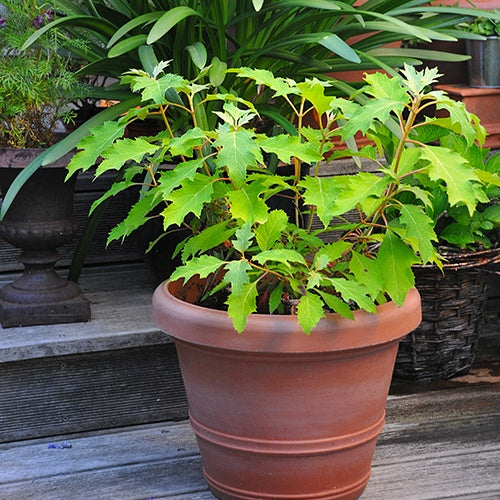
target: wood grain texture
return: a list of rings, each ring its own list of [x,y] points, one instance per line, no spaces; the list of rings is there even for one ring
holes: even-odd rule
[[[15,500],[26,498],[42,500],[89,499],[131,499],[209,500],[214,498],[208,491],[202,476],[201,464],[194,435],[186,422],[168,422],[84,434],[70,435],[0,445],[0,500]],[[500,498],[500,410],[499,406],[500,384],[482,384],[469,387],[440,390],[390,398],[387,405],[387,424],[379,439],[374,459],[372,477],[362,498],[368,500],[437,500],[442,499],[483,500]],[[61,443],[64,439],[73,445],[67,449],[48,449],[48,442]]]

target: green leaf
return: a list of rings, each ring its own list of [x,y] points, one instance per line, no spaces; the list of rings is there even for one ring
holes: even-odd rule
[[[207,51],[203,43],[198,41],[193,44],[186,47],[187,52],[188,51],[193,62],[197,68],[202,69],[206,66],[207,60]]]
[[[358,282],[366,287],[367,290],[371,297],[376,297],[381,290],[383,285],[382,276],[383,270],[381,270],[376,259],[372,259],[362,254],[353,252],[351,258],[349,267],[352,273]]]
[[[157,79],[153,78],[148,75],[132,77],[131,83],[131,89],[135,92],[141,92],[142,98],[144,102],[152,101],[156,104],[162,104],[165,99],[165,94],[168,89],[172,88],[176,89],[186,84],[186,80],[182,77],[178,75],[168,73]]]
[[[269,313],[272,314],[280,307],[282,303],[283,293],[283,282],[280,281],[275,288],[271,291],[269,299]]]
[[[335,53],[341,57],[351,62],[360,64],[361,60],[357,53],[353,50],[349,44],[348,44],[337,35],[336,34],[332,34],[319,40],[318,43],[328,49]]]
[[[325,292],[320,290],[319,292],[324,301],[328,308],[344,317],[350,319],[354,319],[354,315],[348,304],[347,304],[336,296]]]
[[[249,277],[247,272],[253,268],[244,260],[236,260],[227,262],[225,266],[226,272],[224,279],[231,284],[231,290],[233,294],[239,295],[244,292],[244,288],[249,282]]]
[[[291,164],[291,157],[295,157],[304,162],[311,163],[322,160],[323,158],[314,145],[301,142],[300,138],[296,136],[290,136],[282,134],[270,137],[265,137],[259,140],[258,143],[263,150],[268,153],[273,153],[277,155],[280,161],[287,164]]]
[[[299,263],[305,265],[307,264],[302,254],[295,250],[289,249],[273,249],[264,251],[255,255],[254,260],[259,263],[263,264],[268,261],[273,261],[282,263],[286,265],[291,268],[293,263]]]
[[[159,146],[154,145],[140,137],[133,139],[129,139],[127,138],[115,141],[113,144],[102,153],[103,161],[99,164],[95,175],[98,176],[107,171],[112,170],[120,170],[125,163],[131,161],[138,163],[140,163],[145,156],[153,155],[159,148]]]
[[[230,191],[227,196],[230,202],[230,209],[234,218],[241,219],[246,222],[252,223],[256,222],[263,223],[267,220],[268,214],[268,207],[264,201],[259,196],[261,192],[261,188],[255,183],[244,186],[237,190]]]
[[[457,223],[453,223],[443,228],[443,229],[440,233],[440,238],[445,241],[453,245],[455,245],[461,248],[464,248],[468,245],[474,243],[476,239],[470,227]]]
[[[375,305],[374,303],[367,294],[369,291],[365,286],[353,280],[342,278],[329,278],[328,281],[341,296],[344,301],[347,302],[353,301],[361,308],[372,313],[376,312]]]
[[[215,87],[221,86],[224,81],[226,74],[227,67],[227,63],[220,60],[218,57],[214,56],[212,59],[209,71],[209,80],[211,84]]]
[[[315,294],[310,292],[308,292],[301,297],[297,309],[297,318],[300,325],[305,334],[310,335],[311,331],[317,324],[321,318],[325,316],[322,300]]]
[[[299,186],[304,189],[304,199],[306,204],[316,207],[316,212],[324,227],[329,225],[333,215],[333,208],[339,195],[343,192],[346,185],[338,182],[344,180],[337,177],[315,177],[309,176],[300,181]],[[344,209],[339,213],[345,213]]]
[[[392,100],[396,101],[399,103],[409,104],[410,98],[402,84],[401,78],[397,77],[390,78],[386,74],[379,72],[371,74],[365,74],[365,81],[370,85],[364,88],[366,93],[377,99]]]
[[[114,240],[122,240],[129,235],[135,230],[144,225],[148,219],[148,216],[151,211],[161,200],[155,201],[153,193],[149,192],[131,207],[125,219],[113,228],[108,235],[107,244]]]
[[[397,305],[402,305],[407,293],[414,285],[414,277],[411,266],[419,262],[412,250],[406,246],[402,240],[392,232],[387,232],[379,249],[377,256],[377,261],[380,268],[384,270],[382,277],[384,283],[384,287],[391,298]]]
[[[226,167],[230,178],[237,187],[241,187],[245,182],[246,172],[248,167],[254,167],[259,163],[263,162],[261,151],[259,147],[253,139],[252,133],[246,130],[241,128],[237,130],[229,130],[229,126],[223,125],[224,128],[214,142],[213,146],[219,149],[216,160],[216,164],[220,167]]]
[[[315,79],[313,80],[308,80],[298,83],[297,86],[301,91],[301,95],[313,105],[319,116],[322,116],[325,112],[330,111],[333,107],[333,103],[338,99],[333,97],[325,95],[325,91],[326,83]]]
[[[203,166],[203,159],[198,158],[196,159],[183,162],[175,166],[175,168],[164,171],[160,173],[158,190],[159,190],[164,198],[168,200],[168,195],[185,180],[193,180],[199,168]]]
[[[241,288],[240,293],[231,293],[226,302],[228,306],[228,316],[232,318],[234,328],[238,333],[242,333],[246,325],[247,319],[250,314],[256,311],[256,298],[258,293],[257,289],[256,282],[252,282],[242,285]]]
[[[269,249],[280,239],[288,224],[288,218],[286,213],[282,210],[274,210],[269,213],[267,220],[262,224],[258,225],[254,230],[257,243],[260,249],[264,251]]]
[[[415,252],[419,253],[424,263],[434,260],[435,251],[432,242],[437,242],[437,237],[433,229],[434,223],[423,211],[419,206],[406,204],[401,207],[400,221],[406,231],[405,239],[412,247]]]
[[[153,26],[147,37],[147,44],[153,44],[167,33],[176,25],[188,17],[193,16],[201,17],[198,12],[188,7],[182,6],[178,6],[166,11]]]
[[[293,84],[290,80],[279,77],[275,77],[272,72],[262,69],[255,69],[244,67],[243,68],[231,69],[227,71],[235,73],[240,77],[252,79],[256,85],[263,85],[275,91],[274,97],[281,96],[285,96],[299,93],[298,89]]]
[[[332,243],[327,244],[319,249],[317,253],[315,254],[313,262],[313,268],[318,271],[325,269],[330,263],[334,262],[342,257],[345,252],[349,250],[352,246],[348,243],[343,241],[337,241]]]
[[[182,257],[184,262],[190,257],[198,253],[204,253],[211,249],[216,247],[232,237],[235,232],[235,228],[228,227],[228,221],[222,221],[212,226],[209,226],[199,233],[193,236],[186,241],[182,250]]]
[[[425,158],[429,163],[429,177],[433,180],[441,179],[446,183],[448,199],[451,205],[455,205],[462,202],[466,204],[471,215],[474,212],[477,201],[475,197],[473,186],[471,181],[477,181],[478,178],[474,171],[467,163],[462,156],[446,148],[435,146],[428,146],[422,149],[422,158]]]
[[[139,34],[127,38],[119,42],[111,48],[108,52],[108,58],[113,58],[121,56],[137,48],[145,45],[147,40],[147,36],[143,34]]]
[[[341,136],[343,140],[354,136],[360,130],[364,135],[372,125],[377,121],[383,124],[387,121],[392,112],[400,113],[404,107],[404,103],[396,99],[390,98],[379,98],[370,100],[355,112],[341,129]]]
[[[179,137],[174,137],[168,141],[168,148],[172,156],[173,157],[182,156],[193,157],[193,149],[202,145],[206,139],[205,133],[199,127],[193,127]]]
[[[252,230],[252,225],[250,222],[246,222],[237,230],[235,234],[236,236],[236,240],[233,240],[233,245],[235,249],[239,252],[243,254],[247,250],[250,248],[252,240],[255,236]]]
[[[92,135],[83,138],[78,145],[80,151],[74,155],[68,166],[68,178],[79,170],[85,171],[92,167],[96,162],[98,157],[107,149],[111,146],[116,139],[124,135],[125,125],[115,121],[108,121],[101,125],[90,130]]]
[[[204,278],[215,272],[223,266],[226,263],[214,256],[206,255],[202,255],[202,256],[194,258],[189,261],[184,265],[177,268],[170,277],[170,280],[174,281],[181,278],[187,280],[196,275],[200,275],[200,278]]]
[[[196,216],[199,216],[203,208],[204,204],[210,201],[213,191],[213,184],[208,176],[200,174],[196,174],[193,180],[187,179],[181,183],[183,189],[175,190],[168,196],[168,200],[172,202],[162,213],[164,220],[165,229],[171,225],[180,225],[187,215],[191,213]]]

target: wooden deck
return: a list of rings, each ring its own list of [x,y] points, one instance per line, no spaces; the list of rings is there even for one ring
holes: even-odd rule
[[[199,455],[194,436],[186,422],[169,422],[73,435],[68,435],[0,445],[0,499],[5,500],[34,499],[38,500],[97,499],[154,499],[191,500],[212,498],[203,480]],[[500,383],[494,381],[414,394],[390,397],[387,407],[387,424],[379,439],[374,459],[372,477],[362,498],[369,500],[500,499]],[[68,446],[72,448],[51,448],[50,445]]]
[[[495,319],[486,325],[475,365],[469,375],[440,383],[410,383],[394,379],[387,405],[387,424],[379,439],[374,459],[372,477],[362,498],[368,500],[500,499],[500,362],[498,317],[495,313]],[[187,422],[162,421],[148,424],[124,425],[117,417],[116,428],[73,433],[7,442],[0,444],[0,500],[118,500],[145,499],[200,500],[213,499],[203,479],[199,454],[194,436]],[[99,352],[123,346],[138,348],[130,306],[136,304],[135,316],[149,317],[150,300],[146,285],[136,280],[137,295],[132,297],[133,287],[128,288],[120,305],[111,307],[109,281],[98,275],[83,284],[94,306],[94,324],[76,325],[72,334],[66,326],[63,332],[51,327],[49,338],[37,339],[35,329],[0,331],[0,350],[6,365],[21,361],[26,357],[74,355],[76,349]],[[147,339],[148,348],[156,349],[166,340],[150,325],[143,325],[144,331],[139,337]],[[101,307],[105,302],[112,309],[114,324],[125,323],[120,334],[109,331],[110,323]],[[144,406],[148,406],[150,390],[142,390]],[[5,409],[4,405],[0,410],[0,422]],[[0,379],[0,392],[6,388]]]

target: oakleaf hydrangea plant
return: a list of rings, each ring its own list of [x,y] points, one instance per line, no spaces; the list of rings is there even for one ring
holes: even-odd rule
[[[396,78],[379,73],[366,76],[364,91],[370,98],[362,105],[352,100],[325,95],[327,83],[312,79],[298,83],[288,78],[276,78],[270,71],[245,68],[229,70],[254,88],[254,93],[272,91],[274,102],[287,111],[273,136],[258,132],[259,112],[253,103],[233,93],[219,93],[216,87],[166,72],[165,62],[151,74],[135,69],[124,75],[121,81],[141,96],[141,104],[120,119],[96,128],[82,142],[69,167],[69,175],[98,163],[96,176],[109,171],[119,171],[118,180],[95,205],[127,188],[141,186],[140,197],[123,222],[112,230],[109,240],[122,239],[153,217],[162,217],[165,233],[178,226],[189,227],[191,235],[178,246],[183,262],[170,279],[206,278],[206,298],[220,297],[238,333],[244,330],[248,315],[255,312],[273,314],[294,314],[307,335],[326,313],[333,311],[351,319],[357,307],[375,314],[377,305],[389,300],[401,305],[414,282],[412,265],[440,262],[435,231],[437,200],[472,217],[479,202],[488,202],[490,189],[499,189],[499,172],[482,168],[484,156],[473,159],[471,151],[484,141],[485,132],[475,116],[467,112],[463,104],[430,87],[438,77],[436,68],[417,71],[408,65]],[[341,157],[365,158],[374,168],[351,175],[320,176],[323,163]],[[123,131],[129,123],[147,118],[158,118],[165,130],[153,136],[126,138]],[[358,151],[332,149],[334,137],[346,141],[359,132],[374,142]],[[197,118],[201,110],[218,115],[218,124],[208,131],[200,126]],[[292,165],[293,175],[283,177],[268,165],[276,157],[281,164]],[[444,111],[445,117],[419,118],[430,105]],[[275,208],[275,199],[286,200],[292,211]],[[334,242],[322,236],[333,231],[343,234]],[[320,220],[322,228],[313,229],[313,217]],[[344,214],[355,211],[357,218],[354,222]],[[309,165],[309,175],[303,175],[303,165]],[[315,128],[305,124],[317,121]]]

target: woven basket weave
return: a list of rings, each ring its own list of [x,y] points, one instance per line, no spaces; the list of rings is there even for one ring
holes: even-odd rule
[[[416,284],[421,296],[423,317],[421,325],[400,342],[394,373],[396,377],[413,380],[426,381],[445,380],[457,375],[467,373],[474,359],[479,327],[482,318],[487,295],[487,282],[485,269],[491,271],[492,267],[500,262],[500,249],[496,249],[472,253],[447,254],[448,261],[444,266],[444,274],[434,266],[418,266],[414,268]]]

